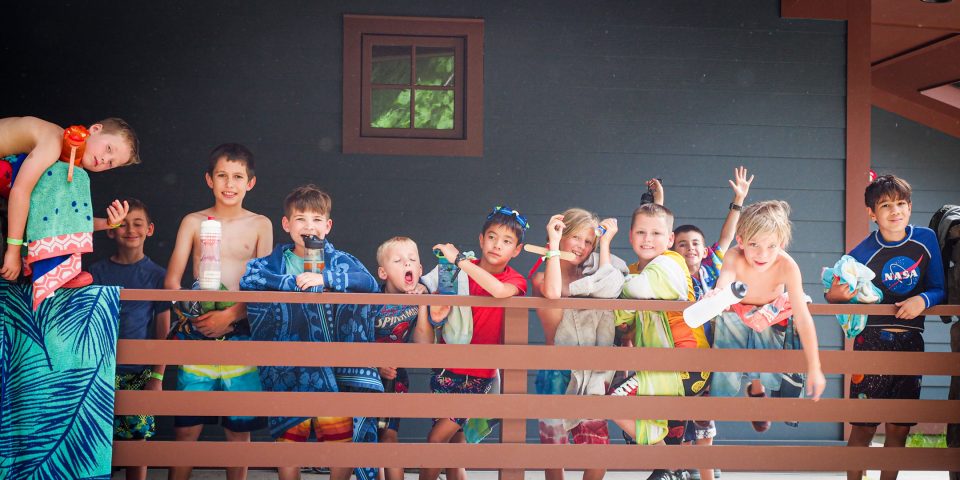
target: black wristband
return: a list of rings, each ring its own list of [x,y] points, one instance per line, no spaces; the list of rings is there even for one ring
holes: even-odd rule
[[[731,202],[729,205],[729,209],[731,210],[742,211],[742,205],[739,205],[735,203]]]
[[[464,260],[466,260],[470,257],[468,257],[462,252],[459,252],[457,256],[455,258],[454,265],[459,267],[459,263]]]

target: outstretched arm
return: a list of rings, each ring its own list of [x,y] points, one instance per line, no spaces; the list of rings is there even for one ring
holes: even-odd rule
[[[464,259],[459,262],[456,266],[476,282],[478,285],[489,293],[495,298],[508,298],[516,295],[520,293],[520,289],[514,284],[501,282],[491,274],[479,266],[471,261]],[[456,258],[460,252],[453,244],[438,244],[432,248],[440,250],[446,258]]]
[[[728,180],[734,193],[732,204],[742,207],[747,196],[754,177],[752,174],[747,180],[747,169],[741,166],[735,169],[734,174],[734,180]],[[726,251],[729,247],[735,237],[737,224],[741,213],[739,209],[730,208],[722,228],[718,244],[718,248],[722,251]]]
[[[806,393],[815,401],[819,399],[825,388],[825,378],[821,368],[818,343],[815,326],[806,303],[806,296],[803,291],[801,274],[799,268],[795,262],[791,261],[786,265],[787,273],[786,288],[793,311],[794,324],[799,335],[807,365]]]

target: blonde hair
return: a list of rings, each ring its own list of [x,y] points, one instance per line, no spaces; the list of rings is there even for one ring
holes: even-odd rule
[[[746,242],[762,234],[773,233],[784,247],[789,244],[792,234],[792,225],[789,218],[791,208],[787,202],[779,200],[770,200],[755,203],[745,207],[737,225],[736,234],[742,241]]]
[[[578,208],[570,208],[563,212],[563,222],[565,227],[561,238],[567,238],[573,235],[581,232],[585,230],[594,230],[599,224],[599,217],[595,214],[584,209]]]
[[[671,231],[673,230],[674,215],[667,207],[654,203],[648,203],[638,206],[633,213],[631,223],[631,231],[636,222],[636,218],[641,215],[652,217],[660,217],[664,219],[667,225],[667,229]]]
[[[400,236],[395,236],[383,242],[378,248],[376,254],[378,265],[382,267],[385,262],[385,258],[389,249],[395,246],[406,244],[412,245],[416,250],[417,246],[416,243],[408,237]]]
[[[139,155],[139,140],[137,134],[127,122],[120,118],[110,117],[95,123],[102,125],[102,133],[118,135],[126,141],[130,149],[130,160],[122,166],[129,166],[136,165],[141,163],[141,159]]]

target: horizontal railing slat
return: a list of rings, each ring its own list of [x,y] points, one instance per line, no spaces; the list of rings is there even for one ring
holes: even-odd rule
[[[841,471],[849,469],[922,470],[960,471],[960,456],[950,449],[786,446],[693,446],[680,448],[667,446],[641,447],[633,445],[458,444],[397,444],[186,442],[115,442],[113,465],[182,466],[244,466],[255,467],[300,466],[354,467],[359,465],[371,467],[462,467],[474,469],[501,468],[543,469],[548,468],[580,469],[601,466],[614,470],[649,470],[655,468],[720,468],[724,470],[773,471]]]
[[[779,372],[807,372],[802,351],[718,349],[679,349],[521,345],[474,345],[284,342],[243,341],[239,342],[140,340],[119,340],[117,360],[118,364],[219,364],[321,366],[347,366],[368,365],[373,357],[382,365],[411,368],[451,367],[458,368],[553,369],[634,370],[739,371],[749,364],[752,371]],[[960,375],[960,353],[874,352],[819,351],[824,373],[844,373]]]
[[[115,413],[129,415],[147,412],[155,415],[252,416],[335,416],[422,418],[450,418],[463,417],[519,419],[552,418],[638,418],[642,411],[643,418],[689,418],[694,411],[697,417],[728,421],[773,420],[779,421],[830,422],[854,421],[863,422],[941,422],[960,423],[960,400],[891,400],[823,399],[817,402],[807,399],[691,397],[622,397],[514,394],[488,395],[409,393],[405,394],[304,392],[259,392],[117,391]]]
[[[420,304],[428,301],[433,305],[494,306],[512,308],[629,309],[680,311],[692,302],[656,300],[596,299],[586,298],[565,298],[552,300],[539,297],[514,297],[503,299],[487,297],[447,295],[413,296],[401,294],[369,293],[337,293],[331,292],[317,293],[261,291],[226,291],[122,289],[121,300],[179,301],[184,300],[246,302],[289,303],[370,304]],[[886,314],[891,315],[896,313],[897,307],[890,305],[826,304],[810,304],[811,314],[819,315],[847,313]],[[936,306],[925,311],[926,315],[960,315],[960,305]]]

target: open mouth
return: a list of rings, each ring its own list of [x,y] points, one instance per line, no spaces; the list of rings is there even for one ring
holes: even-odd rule
[[[409,270],[404,272],[404,280],[406,284],[411,284],[415,282],[415,278],[414,274],[412,270]]]

